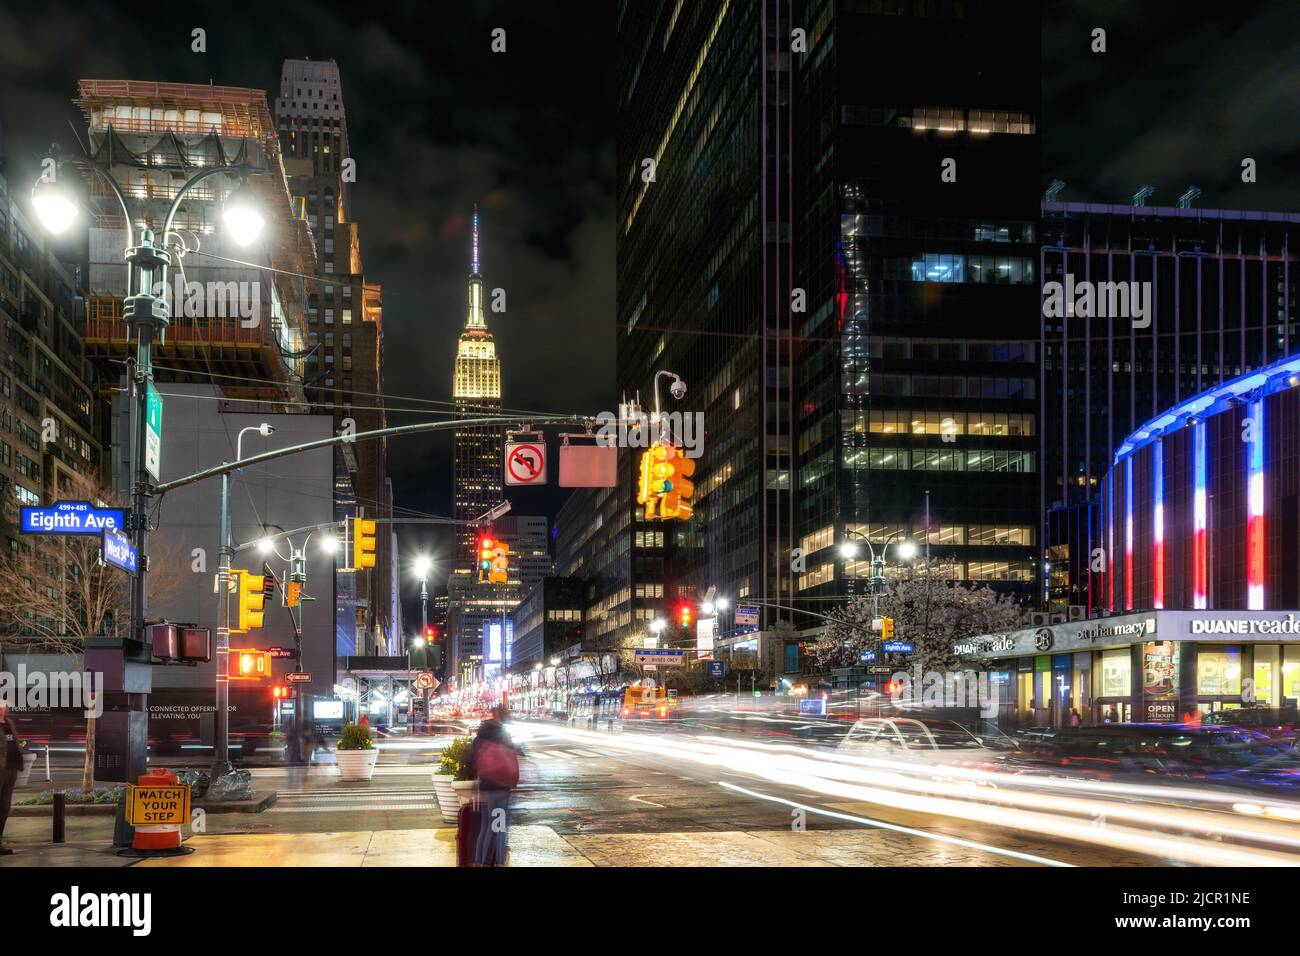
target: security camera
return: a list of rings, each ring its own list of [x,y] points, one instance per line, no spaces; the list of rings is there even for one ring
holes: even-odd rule
[[[687,387],[685,382],[681,378],[676,378],[670,387],[670,392],[674,399],[683,399],[687,392]]]

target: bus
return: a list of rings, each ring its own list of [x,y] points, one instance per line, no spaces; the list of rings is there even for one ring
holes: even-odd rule
[[[670,705],[675,704],[675,696],[671,700],[663,686],[629,686],[625,689],[622,715],[625,719],[648,718],[668,718]]]

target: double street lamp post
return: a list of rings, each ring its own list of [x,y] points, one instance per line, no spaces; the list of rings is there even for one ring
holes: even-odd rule
[[[223,220],[232,238],[241,246],[254,242],[265,224],[246,178],[256,170],[248,166],[214,166],[197,171],[176,192],[165,217],[160,239],[148,227],[140,230],[138,244],[132,217],[123,190],[109,171],[87,160],[74,164],[99,176],[110,188],[121,206],[127,232],[125,255],[128,269],[122,313],[128,334],[137,340],[137,353],[132,374],[131,455],[132,459],[131,504],[128,527],[138,559],[138,571],[132,580],[129,638],[146,645],[148,510],[151,493],[149,447],[144,433],[153,381],[152,350],[155,336],[169,326],[171,317],[167,297],[168,269],[173,259],[168,247],[177,213],[188,192],[200,182],[217,175],[229,175],[239,183],[224,202]],[[32,190],[32,205],[44,227],[55,236],[66,231],[78,217],[80,204],[73,190],[59,176],[59,149],[51,147],[51,162]],[[223,658],[218,650],[218,697],[224,687]],[[221,701],[217,700],[217,723],[223,724],[227,716]],[[222,746],[216,765],[229,767]],[[226,534],[226,517],[223,513],[222,534]],[[223,562],[229,557],[223,546]],[[225,581],[221,582],[223,605]]]
[[[845,528],[845,534],[849,538],[840,545],[840,553],[847,563],[856,559],[859,553],[857,542],[861,541],[866,545],[871,565],[870,585],[873,602],[873,616],[880,617],[880,599],[883,588],[886,550],[895,539],[905,536],[905,532],[900,530],[889,535],[877,551],[868,537],[858,532]],[[895,546],[895,553],[906,562],[916,556],[917,548],[914,542],[904,539]],[[850,580],[850,594],[853,590],[853,582]]]

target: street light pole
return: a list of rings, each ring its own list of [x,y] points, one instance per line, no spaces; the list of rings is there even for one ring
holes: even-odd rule
[[[229,500],[231,471],[221,473],[220,508],[218,590],[218,622],[216,648],[214,758],[211,773],[212,780],[231,772],[232,768],[229,758],[229,651],[230,626],[229,587],[231,567],[234,550]],[[242,439],[245,433],[254,430],[265,437],[273,433],[274,427],[267,423],[243,428],[237,435],[235,463],[242,461]]]

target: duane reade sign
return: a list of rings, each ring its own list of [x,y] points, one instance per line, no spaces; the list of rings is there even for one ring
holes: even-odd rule
[[[1247,617],[1210,619],[1198,618],[1191,619],[1189,630],[1192,635],[1285,636],[1300,636],[1300,619],[1294,614],[1289,613],[1283,618],[1269,618]]]

